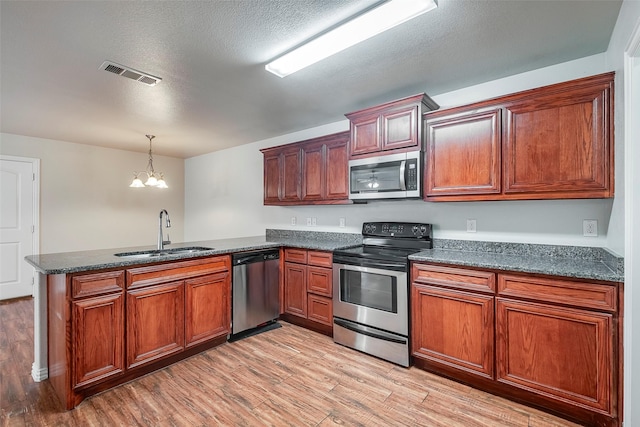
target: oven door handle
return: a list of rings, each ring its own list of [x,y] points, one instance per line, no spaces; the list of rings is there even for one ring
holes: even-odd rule
[[[370,260],[366,258],[362,258],[344,259],[338,256],[333,256],[334,265],[339,265],[339,268],[350,271],[369,272],[383,274],[385,269],[401,272],[407,272],[407,263],[389,261],[389,262],[377,260]]]
[[[334,318],[334,323],[346,329],[372,337],[386,341],[402,344],[406,344],[408,340],[399,338],[397,336],[381,331],[342,319]]]

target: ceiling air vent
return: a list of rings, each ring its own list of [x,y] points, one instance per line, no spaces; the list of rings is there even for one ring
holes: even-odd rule
[[[162,80],[161,78],[142,72],[136,70],[126,66],[109,61],[104,61],[100,67],[100,69],[134,80],[141,82],[150,86],[154,86]]]

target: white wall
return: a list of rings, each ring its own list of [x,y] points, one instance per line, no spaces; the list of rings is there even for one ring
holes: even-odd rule
[[[363,221],[386,220],[415,221],[434,223],[434,237],[444,238],[562,244],[592,246],[606,246],[609,221],[613,200],[506,201],[498,202],[444,203],[428,203],[417,201],[372,202],[366,205],[291,207],[262,206],[262,156],[258,149],[302,140],[348,129],[348,120],[339,122],[188,159],[185,164],[185,240],[193,240],[238,236],[261,235],[267,227],[305,230],[360,232]],[[606,66],[605,55],[601,54],[432,97],[444,108],[476,101],[528,89],[609,71]],[[582,237],[582,219],[597,219],[600,237]],[[466,222],[468,218],[477,220],[477,233],[466,233]],[[306,217],[317,217],[317,227],[306,227]],[[340,217],[346,218],[347,228],[338,228]],[[296,217],[297,226],[291,226],[291,217]]]
[[[148,154],[96,147],[88,145],[2,133],[0,137],[0,154],[41,159],[40,212],[40,253],[50,253],[156,244],[159,209],[166,208],[171,215],[172,227],[169,231],[173,242],[183,241],[184,227],[184,160],[154,155],[154,167],[163,172],[170,188],[162,190],[154,188],[133,189],[128,187],[133,176],[133,171],[145,169],[148,159]]]

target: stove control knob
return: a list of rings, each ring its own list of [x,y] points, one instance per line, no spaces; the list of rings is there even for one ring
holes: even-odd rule
[[[412,231],[414,235],[418,235],[419,233],[419,227],[416,225],[415,224],[412,228]]]
[[[423,226],[420,226],[420,231],[422,235],[426,234],[427,230],[427,227],[425,225],[421,225]]]

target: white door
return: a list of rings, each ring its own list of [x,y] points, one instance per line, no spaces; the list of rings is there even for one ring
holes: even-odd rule
[[[3,157],[0,161],[0,193],[1,197],[0,210],[0,300],[32,295],[33,291],[33,279],[34,269],[24,260],[25,256],[33,254],[35,225],[34,220],[34,183],[35,177],[34,164],[30,161],[9,160]]]

